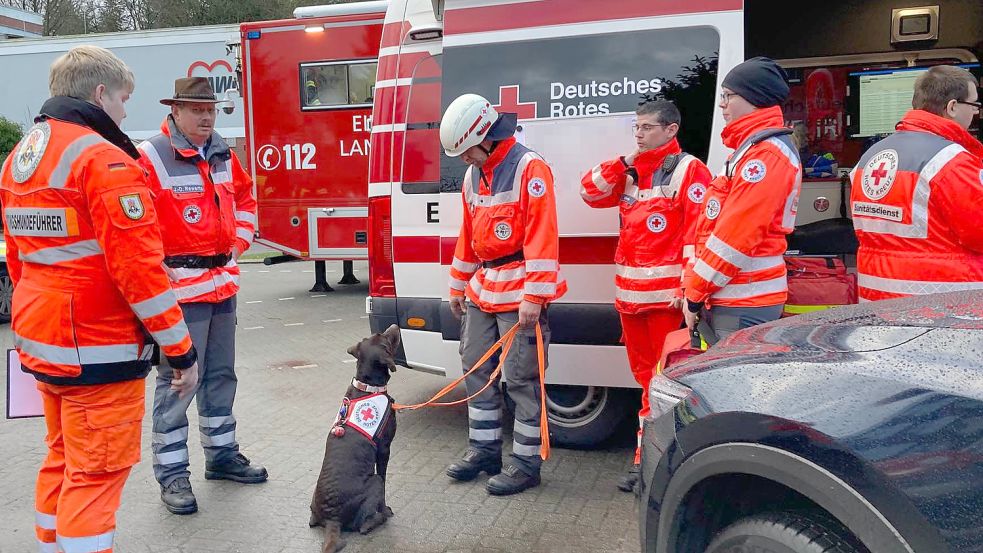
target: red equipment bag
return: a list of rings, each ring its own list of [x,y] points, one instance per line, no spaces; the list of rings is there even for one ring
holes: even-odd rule
[[[855,304],[858,300],[857,281],[856,274],[847,273],[846,267],[842,260],[836,257],[795,257],[787,256],[785,260],[788,274],[788,297],[782,317],[826,309],[833,306]]]
[[[693,348],[691,344],[691,336],[688,329],[684,328],[679,330],[668,333],[665,338],[661,358],[656,373],[660,374],[668,367],[675,366],[692,357],[700,354],[704,352],[705,346],[701,349]]]

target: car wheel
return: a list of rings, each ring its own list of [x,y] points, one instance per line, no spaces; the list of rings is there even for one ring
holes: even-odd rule
[[[749,551],[758,551],[770,553],[862,553],[867,551],[846,528],[834,519],[819,513],[776,513],[759,514],[740,519],[725,528],[715,537],[707,548],[706,553],[745,553]]]
[[[551,439],[553,444],[569,447],[591,447],[600,444],[614,433],[628,412],[628,406],[636,404],[629,398],[630,390],[595,386],[546,385],[547,405]]]
[[[11,278],[10,278],[5,264],[0,264],[0,324],[5,324],[10,322],[11,318],[11,309],[14,285]]]

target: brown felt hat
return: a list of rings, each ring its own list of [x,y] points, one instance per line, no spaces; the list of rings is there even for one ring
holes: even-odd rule
[[[179,102],[214,103],[221,102],[216,97],[210,82],[206,77],[188,77],[186,78],[180,78],[175,81],[174,94],[172,98],[161,99],[160,103],[166,105],[172,105]]]

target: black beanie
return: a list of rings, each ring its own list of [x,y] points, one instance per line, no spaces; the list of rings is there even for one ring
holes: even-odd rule
[[[733,68],[723,80],[722,86],[736,93],[756,107],[761,108],[779,105],[789,96],[789,88],[785,71],[772,59],[765,57],[755,57],[740,64]]]

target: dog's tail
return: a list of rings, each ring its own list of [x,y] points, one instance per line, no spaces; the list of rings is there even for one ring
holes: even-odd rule
[[[341,538],[341,525],[338,521],[328,520],[324,524],[324,540],[323,553],[335,553],[345,547],[346,541]]]

